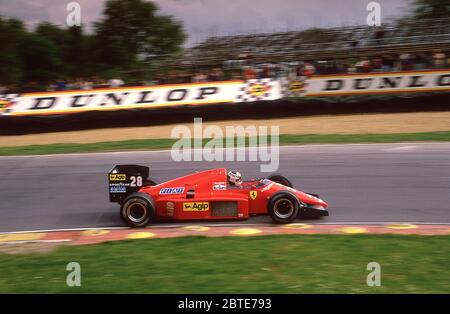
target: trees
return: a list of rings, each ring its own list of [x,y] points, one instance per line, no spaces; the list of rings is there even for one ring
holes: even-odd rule
[[[0,84],[23,86],[31,81],[42,86],[56,79],[67,79],[86,78],[94,76],[105,77],[112,76],[112,73],[148,73],[147,65],[149,61],[156,59],[163,55],[169,55],[179,51],[185,39],[185,35],[181,25],[171,17],[158,15],[156,5],[151,2],[140,0],[108,0],[105,4],[102,19],[94,25],[94,32],[89,34],[85,33],[82,26],[75,26],[66,28],[47,22],[39,23],[34,30],[27,30],[21,21],[16,19],[0,18]]]
[[[185,35],[180,24],[170,17],[157,15],[157,6],[151,2],[140,0],[107,0],[103,14],[103,19],[95,25],[101,60],[106,67],[111,67],[125,69],[131,69],[142,61],[147,61],[153,57],[178,52],[185,39]]]
[[[20,45],[20,56],[22,64],[22,82],[25,83],[33,82],[37,87],[47,84],[58,77],[58,68],[61,63],[57,48],[51,41],[34,33],[26,33],[22,38]]]
[[[19,52],[20,50],[20,42],[22,37],[25,33],[25,29],[22,22],[16,19],[8,19],[0,17],[0,74],[0,83],[6,85],[14,85],[19,84],[22,80],[22,65]]]

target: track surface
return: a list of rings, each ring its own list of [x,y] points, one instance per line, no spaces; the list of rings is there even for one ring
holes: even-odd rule
[[[319,193],[330,205],[330,216],[310,223],[342,223],[401,222],[450,223],[450,143],[401,143],[397,144],[325,145],[280,148],[280,166],[279,171],[292,179],[294,186],[305,191]],[[118,205],[108,202],[106,174],[114,164],[140,164],[150,166],[151,177],[158,182],[200,170],[223,166],[240,170],[246,178],[262,177],[267,175],[259,172],[260,162],[173,162],[168,151],[155,152],[136,152],[17,157],[0,157],[1,188],[0,193],[0,232],[63,228],[102,227],[123,226],[118,213]],[[260,223],[271,222],[266,216],[250,219],[242,223]]]

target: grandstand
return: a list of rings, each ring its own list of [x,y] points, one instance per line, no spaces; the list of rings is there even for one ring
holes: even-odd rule
[[[329,29],[311,29],[304,31],[295,31],[275,33],[217,37],[211,37],[204,42],[192,48],[186,49],[176,64],[184,66],[207,67],[222,66],[224,61],[251,58],[251,63],[278,62],[286,62],[302,60],[312,60],[344,58],[365,56],[369,57],[387,53],[399,54],[405,52],[415,53],[430,52],[434,49],[450,50],[450,18],[428,20],[418,20],[404,19],[385,24],[381,27],[370,27],[366,25],[347,27],[341,27]]]

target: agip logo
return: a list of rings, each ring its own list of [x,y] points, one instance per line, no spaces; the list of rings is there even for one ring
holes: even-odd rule
[[[209,203],[207,202],[185,202],[187,203],[183,203],[183,211],[208,211],[209,209]]]
[[[289,87],[289,91],[293,93],[300,93],[304,92],[304,88],[305,84],[301,81],[297,80],[293,80],[295,81],[292,81]]]
[[[248,86],[248,93],[253,97],[262,97],[267,95],[271,88],[272,87],[268,85],[263,83],[253,83]]]
[[[126,174],[110,174],[109,177],[110,181],[126,181]]]
[[[0,99],[0,112],[3,112],[6,108],[8,104],[9,103],[5,100]]]

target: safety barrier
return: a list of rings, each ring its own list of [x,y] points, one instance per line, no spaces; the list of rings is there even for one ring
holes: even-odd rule
[[[80,90],[34,93],[27,93],[20,95],[8,95],[6,99],[9,103],[3,109],[3,114],[12,116],[37,115],[55,115],[78,113],[93,111],[111,111],[127,109],[143,109],[169,107],[186,105],[193,106],[198,106],[212,104],[273,100],[282,98],[280,82],[272,79],[263,79],[261,80],[212,82],[204,83],[183,84],[152,86],[146,86],[88,90]]]
[[[240,81],[230,81],[184,84],[114,88],[108,89],[80,90],[33,93],[27,93],[19,95],[7,95],[3,97],[0,106],[3,115],[10,116],[24,116],[63,115],[77,113],[114,111],[128,109],[148,109],[187,106],[201,106],[213,104],[248,103],[275,100],[287,97],[319,97],[363,95],[387,95],[395,93],[410,94],[450,91],[450,70],[399,72],[320,76]]]

